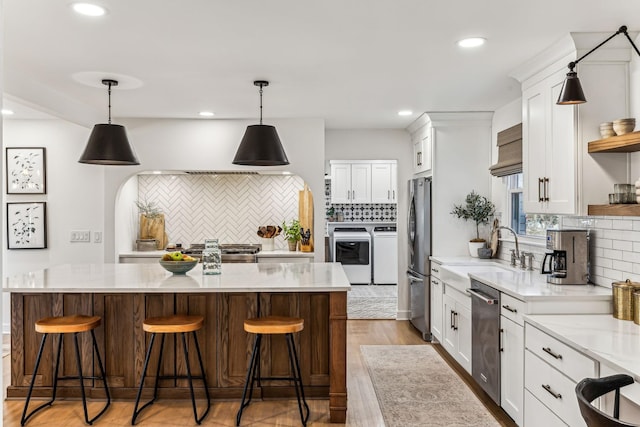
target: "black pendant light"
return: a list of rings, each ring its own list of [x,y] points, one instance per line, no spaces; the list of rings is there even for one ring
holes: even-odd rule
[[[254,85],[260,87],[260,124],[248,126],[232,162],[233,164],[255,166],[275,166],[288,165],[289,162],[276,130],[274,126],[266,125],[262,125],[262,102],[263,88],[269,85],[269,81],[254,81]]]
[[[576,72],[573,70],[580,61],[619,34],[624,34],[633,47],[636,52],[640,56],[640,52],[628,34],[626,26],[621,26],[615,33],[576,60],[568,64],[569,71],[564,82],[558,99],[557,104],[562,105],[569,105],[580,104],[586,102],[586,99]]]
[[[81,163],[101,165],[139,165],[140,163],[133,149],[128,140],[124,126],[121,125],[111,124],[111,87],[119,85],[117,80],[103,79],[102,83],[108,86],[108,124],[95,124],[88,141],[87,145],[79,161]]]

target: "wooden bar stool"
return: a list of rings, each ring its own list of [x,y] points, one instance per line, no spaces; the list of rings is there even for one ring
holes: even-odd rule
[[[44,334],[42,338],[21,419],[21,423],[23,427],[29,418],[42,409],[53,404],[55,400],[58,380],[79,379],[84,412],[85,422],[90,425],[107,410],[111,401],[105,373],[96,340],[94,331],[101,323],[101,318],[97,316],[73,315],[58,317],[49,317],[38,320],[35,324],[36,332]],[[42,404],[27,414],[33,388],[46,340],[49,334],[58,334],[59,338],[57,349],[52,395],[51,400]],[[83,376],[82,365],[77,335],[77,333],[91,331],[93,349],[97,358],[101,376]],[[101,411],[89,420],[84,385],[84,379],[102,380],[107,399],[107,403]],[[73,333],[78,376],[58,376],[63,337],[67,333]]]
[[[197,338],[196,332],[202,328],[204,321],[204,316],[176,315],[171,316],[147,318],[143,323],[143,330],[151,333],[151,336],[144,364],[143,372],[135,403],[131,424],[135,425],[136,419],[142,410],[154,403],[157,397],[158,385],[158,379],[188,379],[194,416],[196,422],[199,426],[210,410],[210,397],[200,350]],[[181,334],[184,354],[187,372],[187,375],[160,376],[160,370],[164,345],[165,337],[167,333]],[[162,334],[161,344],[155,381],[153,398],[139,409],[138,408],[141,396],[147,369],[155,338],[157,333]],[[201,372],[201,376],[193,376],[191,373],[188,348],[185,333],[192,332]],[[207,407],[201,417],[198,417],[193,384],[193,379],[202,379],[207,402]]]
[[[305,426],[309,417],[310,411],[305,398],[302,380],[298,358],[293,337],[293,333],[302,331],[304,328],[304,320],[299,318],[284,317],[278,316],[268,316],[258,318],[248,319],[244,321],[244,331],[256,334],[254,345],[243,391],[242,400],[236,419],[236,426],[240,425],[241,418],[244,408],[250,404],[252,397],[255,382],[257,381],[259,388],[261,380],[289,380],[294,382],[294,386],[296,393],[300,415],[303,426]],[[288,354],[293,377],[262,377],[260,374],[260,347],[263,334],[285,334],[288,348]],[[249,387],[249,397],[246,396]]]

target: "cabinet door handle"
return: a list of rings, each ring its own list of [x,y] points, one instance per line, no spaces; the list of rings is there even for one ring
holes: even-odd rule
[[[392,198],[391,197],[391,194],[389,193],[391,193],[389,189],[388,191],[388,199]]]
[[[392,200],[396,200],[395,191],[396,190],[392,190]]]
[[[549,385],[542,384],[542,388],[544,389],[555,398],[557,399],[561,399],[562,397],[560,393],[557,393],[553,391]]]
[[[437,285],[438,285],[438,282],[436,280],[432,280],[432,284]]]
[[[548,189],[549,185],[549,179],[548,177],[544,177],[544,201],[548,202],[550,200],[549,197]]]
[[[458,313],[456,312],[454,312],[454,330],[458,330],[458,323],[457,319]]]
[[[499,333],[500,331],[499,338],[499,351],[502,352],[504,351],[503,344],[503,337],[504,329],[502,328],[500,328]]]
[[[542,350],[547,353],[553,357],[558,360],[562,360],[562,355],[559,354],[554,352],[548,347],[543,347]]]
[[[452,310],[450,310],[450,327],[452,330],[456,330],[454,328],[454,311]]]
[[[418,166],[422,166],[422,152],[418,152],[417,155],[417,164]]]
[[[506,309],[506,310],[511,312],[513,313],[517,313],[517,309],[512,308],[508,305],[502,305],[502,308]]]
[[[352,190],[352,200],[355,200],[356,196],[355,195],[355,190]]]
[[[543,195],[542,197],[543,191],[541,191],[541,186],[543,183],[544,182],[542,178],[538,178],[538,196],[539,202],[543,202],[544,200]]]

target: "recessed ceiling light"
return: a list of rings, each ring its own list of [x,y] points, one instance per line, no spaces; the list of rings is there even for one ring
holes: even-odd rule
[[[467,48],[477,47],[482,45],[486,42],[486,38],[476,37],[471,37],[473,38],[469,38],[463,39],[457,42],[458,46],[462,47]]]
[[[203,117],[212,117],[216,114],[215,113],[208,111],[203,111],[199,112],[199,115]]]
[[[102,16],[106,14],[106,9],[98,5],[89,3],[73,3],[72,6],[73,10],[78,13],[86,16],[90,16],[95,17]]]
[[[400,110],[402,111],[398,111],[398,115],[401,116],[409,116],[413,114],[414,113],[410,110]]]
[[[13,115],[14,113],[14,111],[7,109],[2,109],[1,112],[2,115]]]

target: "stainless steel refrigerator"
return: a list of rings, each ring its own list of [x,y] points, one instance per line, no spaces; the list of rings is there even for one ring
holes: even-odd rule
[[[430,322],[430,286],[429,278],[430,274],[431,236],[431,178],[416,178],[409,181],[409,203],[408,226],[409,265],[407,272],[411,305],[411,323],[421,332],[424,341],[431,341]]]

